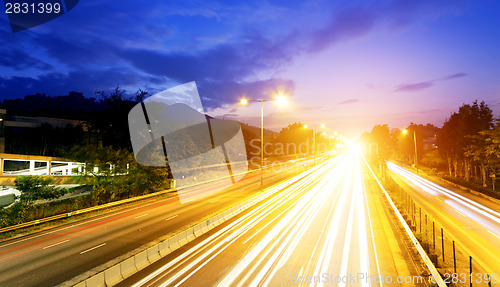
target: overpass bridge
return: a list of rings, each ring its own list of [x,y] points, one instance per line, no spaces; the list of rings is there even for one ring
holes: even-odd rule
[[[10,154],[0,153],[0,186],[10,186],[14,185],[14,180],[20,175],[31,175],[52,176],[54,179],[54,184],[61,184],[72,183],[71,177],[79,172],[82,172],[84,167],[84,163],[76,162],[64,158],[28,155]]]

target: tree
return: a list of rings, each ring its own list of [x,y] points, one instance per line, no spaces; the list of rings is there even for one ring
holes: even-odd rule
[[[34,176],[18,176],[15,181],[16,188],[21,192],[20,201],[30,204],[34,203],[36,200],[49,199],[55,199],[60,197],[64,195],[67,191],[66,189],[56,188],[52,186],[47,186],[53,181],[53,177],[44,177],[36,175]]]
[[[464,104],[459,108],[458,112],[454,112],[444,124],[438,135],[437,140],[438,147],[441,155],[445,158],[448,163],[448,168],[450,176],[464,176],[468,181],[470,174],[470,157],[466,157],[465,153],[467,146],[471,145],[472,140],[471,136],[477,135],[480,131],[489,130],[493,125],[493,115],[491,109],[486,105],[484,101],[479,104],[475,100],[472,105]]]
[[[399,130],[391,130],[387,124],[382,125],[375,125],[370,133],[364,133],[361,138],[361,141],[370,146],[370,144],[376,144],[378,147],[378,153],[377,160],[384,161],[388,160],[395,150],[397,141],[396,136]]]
[[[132,152],[125,149],[116,149],[110,146],[106,147],[74,146],[66,156],[71,159],[85,163],[85,171],[78,177],[81,183],[92,185],[93,189],[92,194],[94,202],[98,204],[107,203],[111,201],[136,196],[170,188],[170,182],[172,175],[168,167],[155,167],[143,166],[137,163]]]

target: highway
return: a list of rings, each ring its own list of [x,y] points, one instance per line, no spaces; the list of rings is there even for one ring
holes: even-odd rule
[[[155,240],[175,233],[210,216],[233,206],[260,192],[260,177],[258,173],[251,173],[239,182],[223,191],[203,199],[181,204],[176,196],[167,198],[156,199],[127,207],[117,211],[110,212],[41,232],[5,241],[0,244],[0,286],[54,286],[72,278]],[[297,161],[292,163],[286,163],[287,170],[281,170],[276,167],[266,171],[264,183],[269,186],[302,172],[304,162]],[[218,182],[213,182],[191,189],[192,194],[198,195],[208,190]]]
[[[479,272],[500,274],[500,204],[450,186],[444,187],[411,172],[393,163],[388,162],[388,168],[395,177],[396,181],[406,190],[419,206],[444,227],[445,237],[450,236],[485,269]]]
[[[328,286],[381,286],[391,281],[395,284],[396,280],[415,280],[406,286],[424,286],[412,277],[422,274],[421,264],[414,264],[413,252],[380,189],[359,154],[351,152],[319,165],[306,176],[233,219],[205,234],[122,282],[119,286]]]

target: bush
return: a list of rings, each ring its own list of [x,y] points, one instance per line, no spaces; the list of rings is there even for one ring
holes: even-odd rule
[[[19,198],[21,202],[24,202],[30,204],[37,200],[44,199],[54,199],[62,196],[67,193],[66,189],[51,187],[47,186],[53,181],[53,177],[43,177],[37,175],[33,176],[18,176],[15,181],[15,185],[18,190],[22,192]]]

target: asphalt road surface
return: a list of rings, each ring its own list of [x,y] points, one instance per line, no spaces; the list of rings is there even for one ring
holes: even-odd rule
[[[233,219],[219,226],[121,283],[120,286],[333,286],[382,286],[392,281],[393,286],[403,286],[394,282],[413,282],[404,286],[419,286],[421,270],[411,257],[411,249],[379,187],[359,154],[351,152],[319,165],[299,180]]]
[[[232,187],[203,199],[181,204],[177,197],[173,197],[154,200],[135,206],[129,207],[34,234],[10,240],[0,243],[0,286],[54,286],[72,278],[161,237],[178,232],[187,226],[201,221],[203,218],[222,211],[247,199],[260,192],[260,175],[257,171],[250,174]],[[264,185],[271,185],[303,172],[305,161],[293,161],[269,167],[265,174]],[[213,182],[191,189],[193,193],[199,195],[219,183]]]

